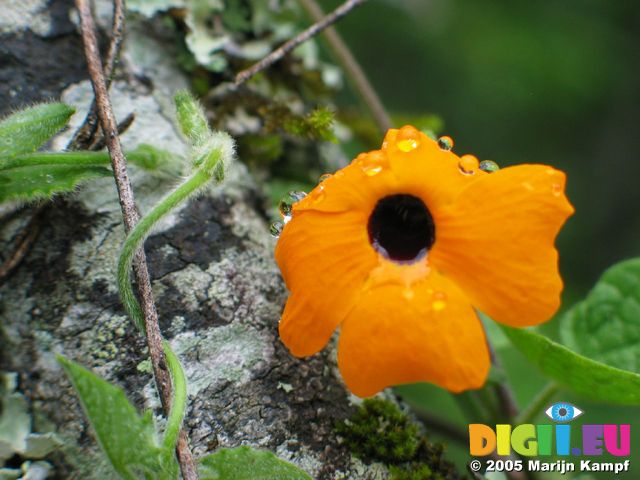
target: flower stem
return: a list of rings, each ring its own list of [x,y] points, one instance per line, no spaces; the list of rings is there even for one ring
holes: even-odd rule
[[[545,386],[531,402],[521,413],[515,420],[515,425],[532,423],[533,421],[540,412],[550,401],[560,388],[560,385],[554,381],[550,381]]]
[[[142,309],[133,291],[130,275],[134,254],[144,241],[156,223],[170,211],[205,186],[213,177],[203,169],[198,169],[172,192],[154,207],[146,216],[142,218],[130,232],[125,241],[121,251],[118,263],[117,278],[120,295],[125,308],[140,331],[144,332],[144,321]]]

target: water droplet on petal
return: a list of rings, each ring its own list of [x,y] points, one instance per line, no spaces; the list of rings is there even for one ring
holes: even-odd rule
[[[273,222],[270,227],[270,232],[273,237],[278,238],[282,232],[284,225],[282,222],[279,221]]]
[[[358,165],[362,164],[367,156],[367,154],[365,153],[361,153],[354,159],[353,159],[351,163],[354,164]]]
[[[383,141],[381,148],[383,150],[387,150],[390,143],[391,144],[395,144],[398,133],[398,130],[393,129],[388,131]]]
[[[412,126],[407,125],[401,128],[398,133],[396,139],[396,145],[399,150],[406,153],[411,151],[415,149],[419,146],[420,142],[420,132]]]
[[[341,178],[344,177],[345,174],[343,170],[339,170],[333,175],[337,178]]]
[[[388,164],[387,155],[383,152],[378,150],[370,152],[361,164],[361,168],[365,175],[370,176],[374,176],[381,172]]]
[[[303,199],[306,195],[306,193],[301,191],[289,191],[280,201],[278,207],[280,213],[283,218],[290,217],[292,213],[292,208],[295,203]]]
[[[499,165],[495,162],[491,160],[483,160],[479,165],[479,169],[488,173],[492,173],[497,171],[500,169]]]
[[[445,292],[438,291],[433,294],[432,299],[432,309],[435,311],[441,311],[445,309],[447,305],[447,296]]]
[[[378,165],[366,165],[362,168],[365,175],[370,176],[374,176],[382,171],[382,166]]]
[[[288,194],[289,198],[291,199],[293,203],[295,203],[303,199],[307,196],[306,192],[302,191],[289,191]]]
[[[321,185],[317,187],[309,194],[310,204],[310,206],[316,205],[323,201],[326,195],[324,191],[324,186]]]
[[[319,183],[321,183],[331,178],[332,178],[333,175],[328,173],[325,173],[319,177]]]
[[[439,138],[437,142],[440,149],[447,151],[451,151],[453,149],[454,145],[454,140],[449,136],[443,136]]]
[[[557,197],[561,195],[562,193],[562,185],[558,183],[554,183],[553,185],[552,183],[552,194]]]
[[[279,202],[279,211],[282,217],[290,216],[292,208],[292,204],[287,198],[283,199]]]
[[[406,287],[403,291],[402,294],[405,299],[408,300],[408,301],[413,299],[415,295],[415,294],[414,290],[410,287]]]
[[[477,158],[473,155],[468,154],[462,156],[458,164],[461,173],[468,175],[473,175],[479,167],[479,162]]]

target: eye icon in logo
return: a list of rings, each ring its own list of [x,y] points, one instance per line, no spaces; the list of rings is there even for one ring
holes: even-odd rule
[[[584,413],[584,412],[577,407],[569,403],[563,402],[559,402],[550,406],[544,413],[555,422],[568,422],[573,420]]]

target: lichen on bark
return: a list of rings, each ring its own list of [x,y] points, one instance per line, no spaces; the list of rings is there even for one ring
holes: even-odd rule
[[[333,347],[309,359],[292,358],[279,341],[276,326],[287,294],[272,256],[274,241],[269,235],[261,194],[245,168],[238,164],[222,187],[213,188],[164,220],[145,243],[163,332],[183,363],[189,384],[189,404],[185,424],[197,456],[221,447],[244,444],[271,450],[307,470],[316,479],[384,479],[389,475],[381,465],[364,465],[340,443],[334,430],[336,420],[347,418],[355,408],[336,371]],[[107,178],[81,187],[75,194],[54,200],[41,221],[40,234],[22,264],[0,287],[0,335],[2,347],[0,370],[19,372],[19,390],[28,398],[36,432],[57,431],[65,445],[50,457],[56,469],[56,478],[101,479],[114,477],[96,443],[73,390],[54,359],[59,352],[123,387],[138,408],[153,408],[159,420],[161,413],[154,385],[146,364],[146,347],[119,302],[115,280],[116,260],[124,235],[114,183]],[[186,149],[173,123],[170,101],[175,89],[187,84],[171,62],[153,65],[153,72],[142,63],[144,83],[135,75],[122,75],[113,83],[112,94],[119,119],[134,110],[137,119],[122,139],[126,149],[148,142],[181,155]],[[45,90],[78,108],[75,123],[82,119],[91,98],[88,82],[77,83],[84,75],[81,55],[76,55],[77,68],[61,73],[58,85]],[[38,37],[24,58],[33,72],[50,64],[49,38],[27,27],[1,34],[11,38]],[[172,185],[133,168],[134,186],[142,213]],[[7,251],[17,232],[24,227],[30,212],[27,207],[7,217],[0,231],[0,249]],[[135,41],[144,29],[133,23],[125,56],[133,64],[141,53]],[[37,81],[30,96],[2,90],[3,98],[19,97],[13,102],[39,100]],[[63,35],[75,50],[81,48],[75,31],[69,30]],[[37,17],[39,23],[55,10],[43,1]],[[154,36],[143,38],[147,48],[165,48]],[[54,141],[54,147],[63,148],[69,133]]]

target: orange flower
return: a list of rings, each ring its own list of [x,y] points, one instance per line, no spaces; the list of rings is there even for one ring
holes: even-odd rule
[[[522,165],[495,171],[493,161],[482,165],[471,154],[460,158],[450,151],[450,138],[436,142],[410,126],[388,131],[381,149],[360,155],[348,166],[321,182],[310,194],[293,205],[290,221],[285,225],[274,253],[290,293],[279,327],[282,340],[295,357],[314,355],[325,346],[336,328],[341,325],[337,361],[347,387],[357,396],[370,396],[388,386],[427,380],[455,392],[483,386],[490,364],[484,331],[474,307],[502,324],[519,327],[535,325],[548,320],[559,308],[562,286],[554,242],[557,232],[573,210],[564,193],[565,173],[543,165]]]

